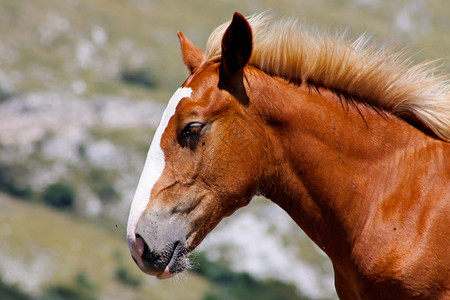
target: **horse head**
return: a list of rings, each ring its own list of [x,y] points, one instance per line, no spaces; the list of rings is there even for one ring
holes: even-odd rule
[[[264,163],[270,155],[267,150],[270,143],[256,115],[250,108],[249,86],[245,79],[245,70],[252,51],[252,32],[250,26],[244,17],[236,13],[222,40],[222,55],[214,61],[203,62],[203,51],[192,44],[182,33],[178,33],[182,50],[183,60],[190,73],[188,78],[172,97],[164,113],[160,124],[155,133],[132,205],[129,218],[127,235],[130,250],[135,261],[143,272],[161,278],[168,278],[185,269],[188,264],[188,255],[221,220],[249,202],[260,189],[266,175]]]

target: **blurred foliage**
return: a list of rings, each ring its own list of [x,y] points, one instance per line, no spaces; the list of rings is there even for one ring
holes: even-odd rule
[[[157,84],[154,78],[153,78],[148,70],[138,69],[140,70],[122,70],[120,74],[120,77],[123,82],[129,84],[140,86],[151,89],[157,86]]]
[[[135,275],[131,272],[129,270],[126,266],[126,265],[120,252],[116,250],[117,251],[114,251],[113,255],[116,261],[117,265],[115,272],[115,277],[117,281],[127,286],[133,287],[137,287],[140,286],[141,282],[141,277]]]
[[[114,179],[115,175],[113,171],[100,168],[91,167],[88,171],[86,178],[87,183],[94,193],[98,196],[101,201],[105,203],[115,201],[119,199],[119,194],[113,185],[114,183]]]
[[[32,298],[26,294],[22,292],[19,288],[13,285],[9,285],[0,280],[0,299],[3,300],[32,300]]]
[[[138,287],[141,283],[141,282],[140,278],[135,276],[130,272],[129,273],[128,269],[123,266],[118,266],[115,272],[115,276],[117,280],[123,284],[133,287]]]
[[[97,287],[94,282],[90,279],[87,273],[83,271],[80,271],[75,277],[74,283],[77,290],[84,294],[87,297],[91,297],[96,294],[97,290]]]
[[[294,285],[287,284],[276,280],[259,280],[244,272],[235,272],[224,266],[215,262],[209,261],[204,255],[200,254],[195,257],[195,267],[193,271],[205,277],[215,283],[218,288],[208,291],[204,297],[204,300],[245,300],[249,299],[268,300],[307,300],[308,298],[299,294]]]
[[[84,272],[81,272],[76,275],[72,284],[68,285],[55,285],[46,289],[41,296],[35,297],[28,295],[23,292],[17,287],[13,285],[9,285],[0,280],[0,299],[3,300],[93,300],[97,299],[97,289]]]
[[[0,88],[0,103],[5,101],[12,97],[13,95],[12,93],[5,91]]]
[[[72,283],[68,285],[55,285],[50,287],[46,289],[42,296],[37,299],[39,300],[93,300],[97,299],[97,289],[94,283],[92,283],[88,276],[85,272],[79,272],[75,277]]]
[[[75,202],[75,193],[73,188],[69,185],[65,183],[61,182],[57,182],[49,185],[45,188],[42,195],[42,199],[44,203],[55,208],[64,210],[68,210],[73,209]]]
[[[77,291],[72,288],[65,287],[61,287],[57,286],[59,287],[53,287],[47,290],[44,294],[39,300],[82,300],[82,298],[78,293]]]
[[[7,164],[3,162],[0,162],[0,191],[4,192],[13,196],[18,197],[24,199],[30,199],[32,195],[32,191],[30,187],[29,187],[20,180],[26,175],[26,170],[18,165]]]
[[[84,295],[75,288],[71,287],[61,286],[55,286],[50,288],[38,299],[41,300],[93,300],[96,298],[85,298]]]

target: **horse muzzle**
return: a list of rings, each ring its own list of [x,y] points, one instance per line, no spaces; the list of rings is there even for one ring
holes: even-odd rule
[[[135,262],[142,271],[147,274],[157,276],[160,280],[171,277],[178,273],[182,272],[187,266],[189,261],[188,256],[189,252],[186,246],[186,234],[183,233],[182,227],[176,225],[177,222],[173,222],[170,218],[166,219],[162,222],[157,222],[159,218],[152,214],[147,213],[137,224],[134,236],[128,236],[128,242],[131,254]]]

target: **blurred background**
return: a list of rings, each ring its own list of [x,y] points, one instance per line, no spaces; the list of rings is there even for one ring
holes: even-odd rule
[[[141,274],[130,258],[125,235],[128,212],[152,136],[167,101],[188,75],[181,58],[176,31],[181,29],[196,45],[204,49],[208,36],[214,28],[230,19],[234,10],[248,15],[268,10],[275,18],[296,17],[307,28],[332,32],[346,30],[350,39],[365,33],[371,34],[374,41],[393,44],[415,54],[414,61],[442,59],[438,63],[446,73],[450,67],[450,2],[446,0],[308,0],[222,0],[199,1],[115,0],[0,0],[0,299],[196,299],[205,300],[246,299],[336,299],[331,264],[280,208],[265,199],[257,198],[248,206],[222,222],[206,239],[193,256],[193,269],[171,280],[161,281]]]

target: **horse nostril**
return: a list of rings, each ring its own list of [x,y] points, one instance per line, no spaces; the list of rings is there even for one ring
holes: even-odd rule
[[[141,256],[142,261],[147,264],[152,265],[152,266],[157,268],[161,266],[157,266],[161,263],[161,258],[162,258],[160,254],[156,252],[150,250],[150,249],[143,239],[142,238],[143,244],[143,248]]]
[[[143,263],[152,265],[153,264],[157,264],[160,259],[161,259],[161,255],[151,250],[150,249],[148,245],[145,241],[141,236],[137,234],[136,237],[135,251],[135,255],[138,256],[136,259],[142,261]]]
[[[136,248],[136,253],[139,257],[140,258],[144,254],[145,246],[145,242],[142,237],[141,237],[138,235],[136,235],[136,243],[135,250]]]
[[[158,253],[151,250],[145,240],[137,233],[133,246],[132,256],[137,265],[146,273],[151,275],[155,275],[159,274],[163,271],[165,266],[165,262],[162,258],[161,254]]]

